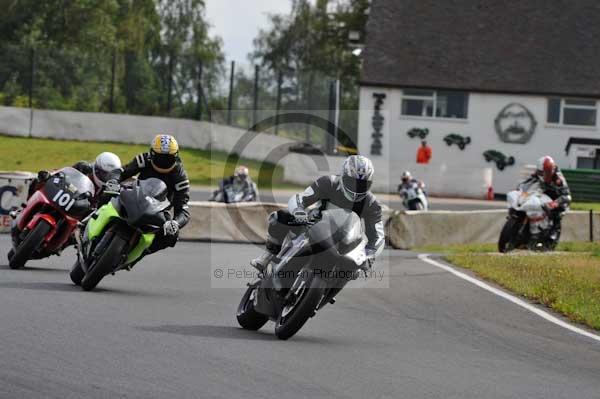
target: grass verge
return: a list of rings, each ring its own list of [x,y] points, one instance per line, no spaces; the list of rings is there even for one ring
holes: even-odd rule
[[[571,210],[587,211],[592,210],[595,212],[600,212],[600,203],[582,203],[575,202],[570,205]]]
[[[519,253],[506,255],[484,253],[462,252],[449,253],[445,256],[446,260],[458,266],[471,270],[479,276],[538,303],[543,304],[566,316],[573,321],[585,324],[600,331],[600,258],[596,252],[585,252],[554,254],[523,254]]]
[[[12,171],[17,170],[36,172],[43,169],[53,169],[73,164],[80,160],[94,160],[97,155],[104,151],[114,152],[120,157],[123,163],[131,161],[137,153],[148,151],[148,146],[106,142],[87,142],[68,140],[60,140],[16,137],[1,135],[2,143],[0,150],[0,170]],[[183,148],[180,153],[192,184],[199,185],[214,185],[225,176],[233,174],[234,165],[228,165],[227,160],[229,155],[223,152],[207,151]],[[299,186],[283,183],[283,169],[276,165],[240,158],[239,163],[249,166],[252,177],[262,189],[275,188],[296,188]]]
[[[453,245],[442,246],[440,245],[428,245],[414,249],[418,252],[431,253],[456,254],[474,253],[494,253],[498,251],[497,244],[475,244]],[[594,253],[600,255],[600,243],[596,242],[560,242],[557,248],[557,251],[562,252],[572,252],[579,253],[583,252],[588,253]]]

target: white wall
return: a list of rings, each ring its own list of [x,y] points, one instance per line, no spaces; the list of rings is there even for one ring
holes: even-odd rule
[[[564,150],[570,137],[600,137],[597,127],[558,127],[547,125],[547,98],[539,96],[502,95],[470,93],[469,98],[468,120],[458,120],[401,116],[401,90],[362,87],[360,97],[359,150],[366,155],[370,154],[373,129],[371,125],[374,102],[373,93],[386,93],[386,98],[382,107],[382,113],[385,117],[383,151],[382,156],[371,156],[376,164],[387,165],[391,175],[386,175],[384,170],[379,170],[380,178],[397,184],[401,172],[406,169],[415,170],[415,174],[428,182],[432,193],[454,195],[461,192],[469,196],[483,196],[486,191],[485,186],[492,175],[492,183],[496,193],[505,193],[513,189],[521,177],[521,171],[528,164],[532,164],[540,156],[548,154],[554,157],[558,164],[564,168],[570,167],[569,160]],[[502,143],[495,130],[494,121],[501,110],[511,102],[521,103],[531,111],[538,123],[530,143],[525,144]],[[416,165],[416,152],[420,142],[419,138],[410,139],[406,133],[414,127],[430,129],[427,140],[433,151],[432,162],[425,168]],[[508,156],[515,156],[516,163],[499,172],[494,163],[487,163],[481,154],[490,149],[498,150]],[[448,147],[443,139],[449,132],[471,137],[472,142],[463,152],[455,145]],[[442,171],[446,177],[440,178]]]

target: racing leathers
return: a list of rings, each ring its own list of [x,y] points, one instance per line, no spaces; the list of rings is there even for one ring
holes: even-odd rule
[[[405,182],[404,180],[398,187],[398,193],[403,197],[404,197],[407,190],[411,188],[415,184],[421,189],[425,192],[425,184],[421,181],[417,179],[413,178]]]
[[[231,176],[222,180],[219,185],[219,189],[214,192],[211,200],[228,203],[236,202],[234,198],[228,198],[226,187],[231,186],[235,193],[242,193],[241,200],[238,202],[252,202],[257,200],[258,194],[256,183],[248,176],[246,178],[242,178],[235,176]]]
[[[281,244],[289,229],[288,224],[296,219],[292,215],[300,209],[304,209],[319,202],[321,209],[325,209],[328,203],[341,208],[350,210],[356,213],[364,222],[367,239],[366,254],[368,258],[373,259],[383,251],[385,243],[384,228],[382,218],[382,208],[374,195],[370,192],[360,201],[354,202],[347,199],[341,187],[340,176],[323,176],[317,180],[303,192],[295,195],[288,201],[288,209],[276,212],[269,219],[269,236],[267,242],[267,249],[273,254],[277,254],[281,248]]]
[[[544,194],[553,200],[553,201],[546,209],[553,223],[552,232],[555,233],[560,231],[562,215],[567,211],[571,202],[571,194],[566,180],[559,168],[557,167],[548,183],[543,177],[536,173],[533,174],[519,185],[517,189],[525,191],[533,184],[539,184]]]
[[[168,198],[173,208],[173,213],[172,220],[178,223],[179,228],[183,228],[190,220],[189,205],[189,195],[190,183],[181,161],[179,159],[174,167],[169,173],[161,173],[155,170],[150,161],[150,153],[143,153],[137,155],[131,162],[124,166],[120,179],[122,181],[126,180],[138,174],[138,179],[143,180],[151,178],[156,178],[161,180],[166,184],[168,191]],[[174,247],[178,238],[178,230],[173,234],[167,234],[162,228],[157,234],[149,250],[151,253],[169,247]],[[169,214],[166,218],[171,218]]]

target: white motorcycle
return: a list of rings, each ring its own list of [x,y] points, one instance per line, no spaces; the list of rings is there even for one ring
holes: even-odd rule
[[[499,251],[503,253],[516,249],[525,249],[541,251],[553,251],[560,240],[560,226],[555,227],[548,211],[551,207],[553,200],[544,194],[539,184],[535,183],[508,193],[507,200],[509,211],[509,215],[500,235],[498,246]]]
[[[410,183],[410,187],[406,188],[401,185],[399,187],[399,194],[403,202],[403,206],[408,210],[428,211],[428,202],[427,197],[424,190],[420,183],[415,181]]]

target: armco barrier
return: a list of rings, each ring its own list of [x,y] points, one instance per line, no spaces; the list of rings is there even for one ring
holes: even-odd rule
[[[390,218],[387,230],[390,245],[398,249],[411,249],[428,245],[442,245],[480,243],[493,243],[497,242],[502,228],[506,220],[507,211],[490,210],[488,211],[463,211],[397,212]],[[590,226],[589,213],[584,211],[575,211],[566,214],[563,220],[561,241],[588,241],[590,236]],[[597,240],[600,236],[600,215],[594,214],[593,219],[593,235]]]

